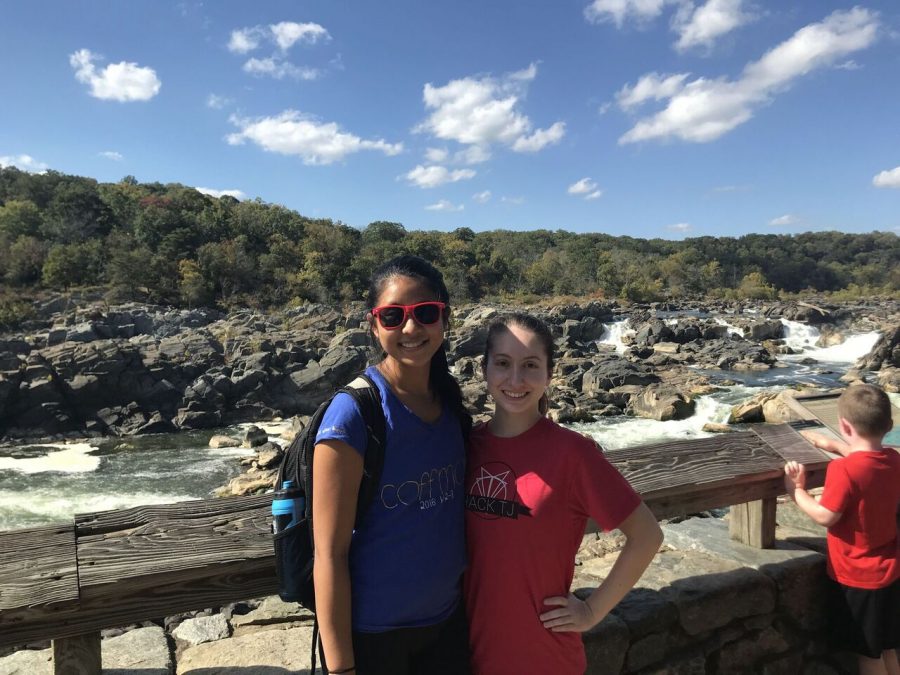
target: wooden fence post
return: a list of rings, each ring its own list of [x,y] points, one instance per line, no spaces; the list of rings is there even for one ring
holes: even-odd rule
[[[766,498],[759,500],[730,506],[730,519],[729,530],[731,538],[753,547],[760,548],[773,548],[775,543],[776,512],[777,498]]]
[[[101,632],[97,631],[72,637],[53,640],[53,669],[54,675],[101,675],[102,668],[101,653]]]

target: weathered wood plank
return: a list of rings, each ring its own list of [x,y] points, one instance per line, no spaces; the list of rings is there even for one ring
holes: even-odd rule
[[[168,575],[152,588],[129,588],[127,584],[120,585],[121,595],[114,598],[104,597],[93,600],[86,599],[77,607],[63,611],[47,612],[41,617],[28,621],[9,621],[5,613],[0,614],[0,646],[23,644],[40,639],[69,637],[131,623],[209,607],[220,607],[230,602],[271,595],[277,591],[273,558],[254,560],[226,565],[220,565],[204,571],[203,577],[181,577]]]
[[[224,517],[259,508],[268,508],[272,500],[272,494],[241,497],[226,497],[213,499],[186,501],[177,503],[139,506],[127,509],[81,514],[75,516],[75,524],[78,537],[127,530],[163,520],[181,520],[188,521],[216,516]]]
[[[158,576],[169,578],[204,578],[210,568],[220,565],[260,559],[270,559],[273,555],[269,508],[258,507],[252,510],[225,514],[218,513],[188,520],[161,520],[126,529],[78,537],[80,588],[83,599],[118,595],[120,586],[127,584],[130,588],[156,586]]]
[[[647,496],[686,493],[707,483],[714,484],[723,481],[741,482],[782,468],[783,460],[756,434],[748,431],[707,438],[659,443],[607,451],[606,456],[640,493]]]
[[[74,602],[78,599],[78,582],[74,525],[68,524],[4,532],[0,532],[0,616],[8,610],[28,611],[32,608],[39,612],[43,606]]]
[[[776,454],[781,457],[784,462],[795,461],[805,465],[827,464],[829,460],[828,455],[811,444],[789,425],[757,425],[753,427],[752,431],[771,447]]]
[[[101,639],[100,632],[95,632],[59,639],[53,641],[53,665],[54,675],[101,675],[102,670],[101,649]]]

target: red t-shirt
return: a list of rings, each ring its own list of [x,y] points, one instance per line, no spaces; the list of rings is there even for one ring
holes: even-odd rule
[[[640,498],[622,476],[606,460],[594,442],[545,418],[514,439],[494,436],[485,425],[473,430],[467,464],[466,491],[466,518],[469,567],[465,577],[465,593],[470,625],[473,667],[476,675],[522,675],[526,673],[583,674],[587,666],[580,632],[555,633],[543,627],[538,615],[553,608],[542,603],[545,598],[568,595],[574,574],[574,558],[583,536],[587,519],[591,516],[605,531],[617,527],[640,504]]]
[[[845,586],[870,589],[883,588],[900,578],[900,540],[898,536],[896,515],[900,498],[900,454],[892,449],[886,448],[881,451],[858,451],[830,462],[827,469],[825,485],[820,504],[831,511],[842,513],[841,519],[827,530],[828,570],[831,577]]]

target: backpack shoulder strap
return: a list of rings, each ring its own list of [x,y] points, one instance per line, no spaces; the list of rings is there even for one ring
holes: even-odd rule
[[[352,396],[358,405],[367,428],[367,446],[364,458],[363,475],[360,486],[355,523],[355,527],[358,528],[372,503],[379,485],[384,465],[386,437],[386,422],[379,389],[369,376],[362,374],[341,390]]]

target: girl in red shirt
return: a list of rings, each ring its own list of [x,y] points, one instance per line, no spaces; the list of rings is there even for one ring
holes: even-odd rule
[[[466,490],[466,526],[469,563],[465,584],[474,674],[485,675],[518,675],[548,671],[560,675],[579,675],[585,672],[586,660],[580,634],[598,624],[634,585],[657,552],[663,536],[655,518],[619,472],[609,464],[593,441],[546,419],[546,392],[553,370],[553,338],[547,326],[531,315],[513,314],[494,322],[489,328],[483,371],[488,390],[496,404],[493,419],[472,431],[467,467]],[[584,602],[569,591],[574,575],[574,559],[590,516],[605,530],[619,528],[628,540],[605,581]]]

